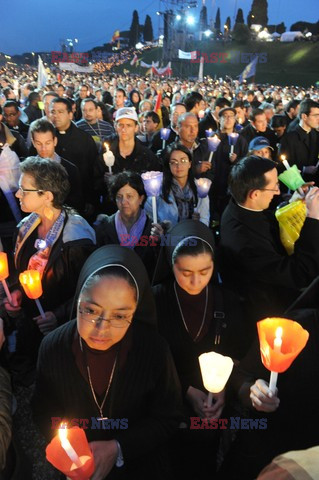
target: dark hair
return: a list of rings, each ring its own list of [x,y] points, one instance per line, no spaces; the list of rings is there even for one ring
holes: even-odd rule
[[[313,100],[309,99],[304,99],[300,104],[299,117],[300,119],[302,114],[306,114],[307,116],[311,113],[311,109],[314,108],[319,108],[319,103]]]
[[[249,105],[247,106],[243,100],[234,100],[231,106],[233,107],[231,108],[239,108],[246,109],[250,106]]]
[[[173,180],[173,175],[172,175],[169,163],[170,159],[172,153],[176,151],[181,151],[186,155],[191,163],[193,159],[192,154],[189,149],[180,143],[174,143],[168,146],[164,159],[163,164],[163,176],[162,193],[162,197],[166,203],[171,204],[169,200],[169,196]],[[191,167],[188,171],[188,182],[191,189],[194,195],[195,199],[195,206],[198,202],[197,190],[194,179],[194,175]]]
[[[255,108],[255,110],[254,108],[250,114],[249,119],[253,122],[255,121],[257,116],[265,114],[264,113],[264,111],[260,108]]]
[[[288,121],[286,115],[282,114],[276,114],[271,118],[270,123],[271,128],[283,127],[284,125],[286,128]]]
[[[120,266],[112,266],[108,267],[104,267],[93,275],[88,277],[85,282],[82,288],[79,296],[83,294],[84,291],[90,289],[95,286],[100,279],[104,277],[113,277],[125,280],[134,291],[135,297],[136,302],[137,300],[137,289],[136,284],[132,276],[124,267]]]
[[[253,190],[261,189],[265,187],[266,183],[265,173],[274,169],[276,165],[274,161],[254,155],[250,155],[242,159],[232,167],[229,177],[229,189],[231,194],[237,203],[242,204],[246,201],[248,193]]]
[[[29,94],[28,99],[28,100],[31,105],[32,102],[39,101],[40,97],[40,94],[37,92],[33,91]]]
[[[301,102],[300,100],[294,99],[290,101],[286,104],[285,108],[285,112],[289,113],[290,109],[296,109],[297,107]]]
[[[20,163],[21,172],[29,175],[33,177],[36,188],[40,190],[53,192],[53,206],[56,208],[62,208],[64,202],[68,194],[69,194],[70,186],[68,175],[64,167],[58,163],[49,159],[45,159],[38,157],[29,157]]]
[[[116,88],[116,89],[115,93],[120,92],[122,92],[124,96],[125,97],[126,97],[126,93],[124,89],[120,87]]]
[[[190,92],[184,97],[183,102],[185,105],[187,112],[188,112],[194,108],[196,104],[203,100],[203,96],[197,92]]]
[[[214,103],[214,108],[219,107],[222,109],[223,108],[232,106],[231,105],[231,103],[227,98],[223,97],[217,97]]]
[[[58,96],[58,97],[51,100],[50,106],[54,105],[58,103],[62,103],[67,106],[66,107],[69,114],[70,113],[72,112],[72,105],[69,99],[63,98]]]
[[[182,256],[191,256],[195,257],[201,254],[207,253],[211,255],[213,261],[214,259],[214,252],[212,247],[205,241],[199,238],[185,237],[175,248],[172,254],[172,263],[175,264],[177,259]]]
[[[8,97],[11,91],[13,92],[13,89],[10,87],[6,87],[3,89],[3,93],[8,100]]]
[[[108,109],[105,103],[101,101],[96,101],[96,106],[100,108],[102,112],[103,120],[110,123],[111,124],[113,123],[113,119],[112,119]]]
[[[153,122],[158,124],[160,123],[160,119],[159,115],[156,112],[152,111],[146,111],[148,112],[143,112],[145,118],[150,118],[154,121]]]
[[[126,185],[128,185],[132,188],[137,191],[138,195],[140,196],[144,195],[144,199],[141,206],[143,207],[146,200],[146,194],[143,181],[141,177],[138,173],[131,171],[124,171],[112,176],[109,185],[111,196],[114,201],[116,201],[116,196],[119,190]]]
[[[54,138],[57,136],[55,127],[54,126],[50,121],[44,118],[43,118],[35,120],[31,123],[30,128],[31,137],[34,138],[34,133],[44,133],[51,132]]]
[[[4,103],[3,108],[5,108],[14,107],[16,112],[20,111],[19,110],[17,102],[16,102],[13,100],[8,100]]]
[[[96,110],[97,108],[97,102],[92,98],[86,98],[82,100],[80,106],[82,110],[85,104],[90,102],[94,104]]]

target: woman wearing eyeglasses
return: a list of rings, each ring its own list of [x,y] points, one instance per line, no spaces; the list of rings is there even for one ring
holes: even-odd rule
[[[29,214],[18,224],[15,245],[14,258],[17,275],[27,269],[39,270],[42,281],[43,293],[40,300],[45,313],[45,319],[39,314],[35,302],[27,297],[20,286],[12,292],[13,302],[5,301],[5,308],[10,316],[23,315],[21,322],[17,320],[17,349],[19,353],[24,352],[28,358],[25,363],[30,361],[32,365],[36,358],[39,344],[43,336],[70,318],[70,304],[73,297],[79,272],[84,262],[95,247],[95,233],[86,221],[69,208],[64,205],[64,201],[69,191],[70,186],[67,173],[61,165],[48,159],[44,159],[37,157],[30,157],[21,163],[21,175],[16,196],[19,200],[22,211]]]
[[[178,143],[169,147],[167,154],[163,164],[163,182],[161,195],[156,199],[157,203],[157,208],[158,222],[169,221],[173,226],[182,220],[194,218],[198,219],[207,225],[209,224],[209,199],[207,197],[198,202],[197,192],[192,171],[192,156],[189,150],[183,144]],[[145,204],[145,212],[153,219],[152,208],[152,199],[148,198]]]
[[[171,436],[177,429],[180,407],[180,388],[172,358],[166,342],[155,331],[155,307],[145,267],[140,259],[132,250],[116,245],[107,245],[95,251],[85,263],[80,274],[76,295],[77,307],[77,319],[65,324],[45,338],[40,349],[35,392],[32,404],[35,420],[43,432],[50,438],[56,434],[60,419],[81,421],[94,456],[96,470],[90,480],[117,479],[171,479],[166,454]],[[51,425],[53,416],[55,425]]]

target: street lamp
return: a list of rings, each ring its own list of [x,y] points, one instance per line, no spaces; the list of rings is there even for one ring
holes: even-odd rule
[[[189,25],[194,25],[195,21],[195,18],[192,16],[190,15],[186,17],[186,23]]]

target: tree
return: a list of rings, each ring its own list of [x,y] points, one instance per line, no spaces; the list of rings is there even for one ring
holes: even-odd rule
[[[263,26],[264,27],[266,27],[268,23],[268,4],[267,0],[253,0],[251,9],[248,15],[247,19],[247,23],[250,28],[252,24],[259,24]]]
[[[229,16],[228,16],[226,20],[225,26],[226,24],[227,28],[228,29],[226,29],[229,33],[231,29],[231,20]]]
[[[205,6],[203,6],[200,12],[200,31],[204,32],[204,31],[208,29],[207,14],[207,7]]]
[[[143,34],[144,42],[152,42],[153,40],[153,30],[151,17],[148,15],[146,15],[145,23],[144,25]]]
[[[237,23],[239,24],[243,24],[245,23],[244,20],[243,10],[240,7],[237,12],[237,14],[235,22],[237,25]]]
[[[139,41],[139,20],[138,13],[135,9],[133,12],[133,14],[132,21],[130,29],[130,32],[129,45],[134,47]]]
[[[220,12],[220,8],[218,8],[216,15],[215,24],[215,28],[216,34],[219,34],[220,32],[221,25]]]
[[[233,30],[232,35],[234,41],[240,44],[244,44],[248,43],[251,37],[251,33],[249,28],[246,24],[236,23]]]

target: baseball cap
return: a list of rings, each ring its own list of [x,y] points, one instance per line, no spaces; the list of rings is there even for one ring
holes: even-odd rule
[[[248,149],[249,151],[253,150],[257,150],[257,151],[267,147],[273,150],[273,148],[271,147],[267,138],[260,136],[256,137],[250,141]]]
[[[138,122],[138,119],[137,114],[135,108],[131,107],[124,107],[122,108],[121,108],[116,111],[115,121],[117,121],[124,118],[134,120],[132,121]]]

